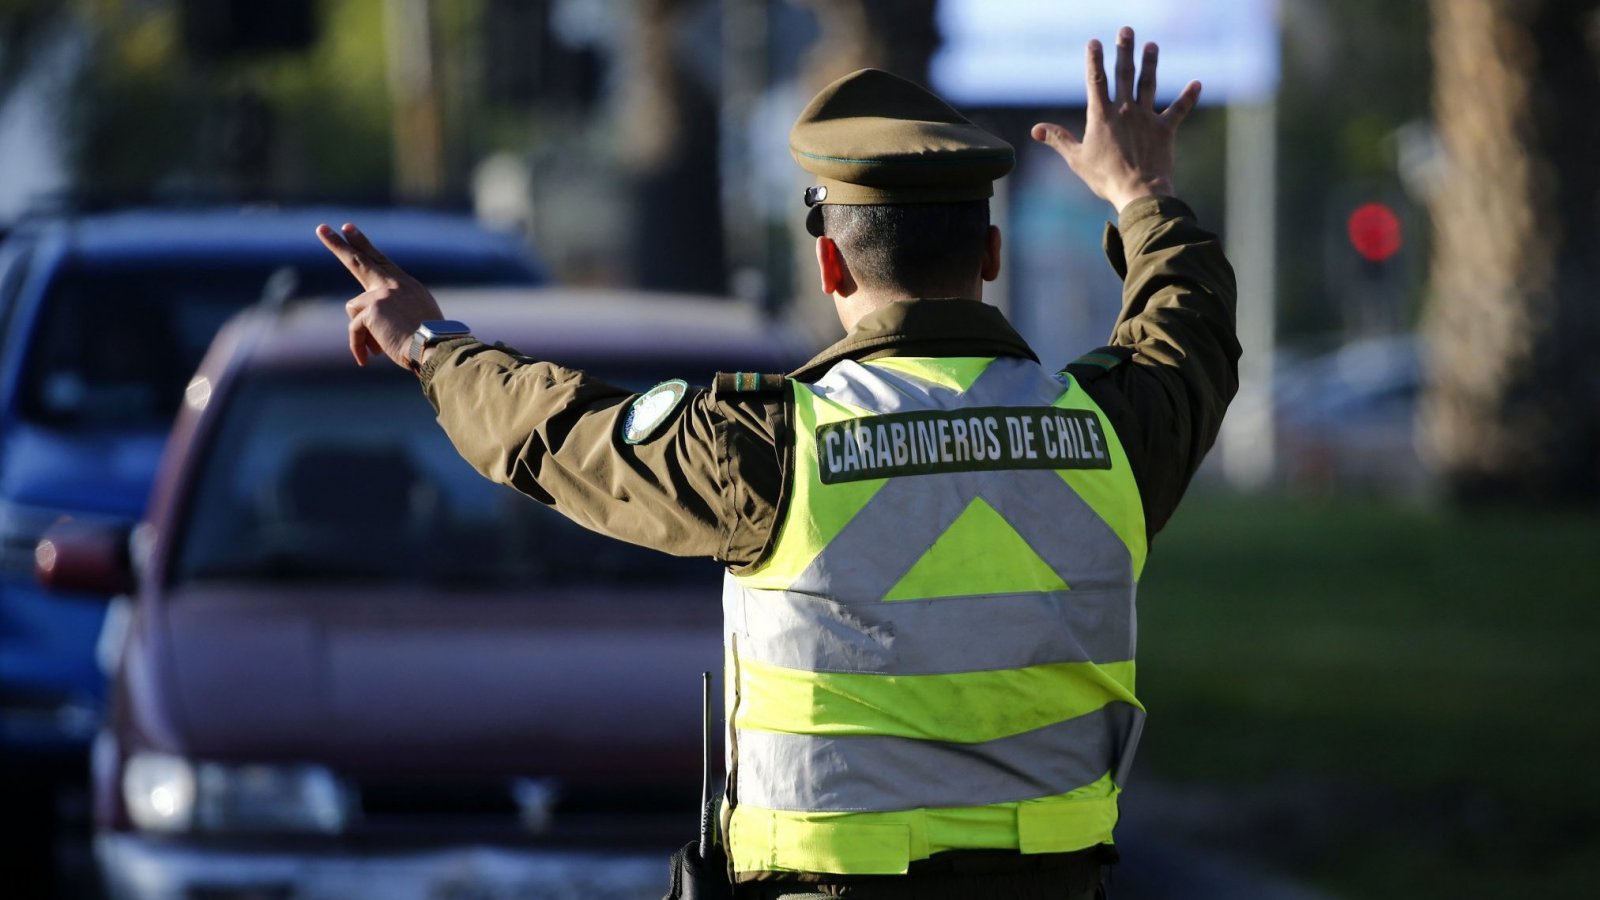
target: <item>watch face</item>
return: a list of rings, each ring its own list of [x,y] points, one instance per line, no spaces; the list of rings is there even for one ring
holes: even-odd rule
[[[422,322],[419,331],[425,341],[431,341],[437,339],[470,334],[470,328],[462,322],[454,320],[431,320]]]

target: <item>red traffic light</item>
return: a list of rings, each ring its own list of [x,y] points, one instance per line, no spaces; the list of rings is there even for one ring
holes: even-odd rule
[[[1378,202],[1368,202],[1356,208],[1347,221],[1348,234],[1354,249],[1365,259],[1372,262],[1382,262],[1392,257],[1402,246],[1401,224],[1398,217],[1390,207]]]

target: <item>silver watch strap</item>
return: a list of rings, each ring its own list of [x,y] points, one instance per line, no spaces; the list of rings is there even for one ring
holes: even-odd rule
[[[412,334],[409,356],[411,367],[414,372],[421,372],[423,352],[426,346],[426,341],[420,328]]]

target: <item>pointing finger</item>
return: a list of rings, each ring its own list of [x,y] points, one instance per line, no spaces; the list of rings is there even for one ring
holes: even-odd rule
[[[1134,33],[1131,28],[1124,26],[1118,33],[1116,44],[1115,85],[1115,102],[1120,104],[1132,101],[1134,96],[1134,82],[1135,70],[1133,56]]]
[[[1142,63],[1140,69],[1137,93],[1137,102],[1147,110],[1153,110],[1156,88],[1156,74],[1159,50],[1157,45],[1151,41],[1144,46]]]
[[[339,233],[321,223],[317,228],[317,238],[327,250],[339,259],[347,270],[350,266],[350,259],[354,254],[349,244],[339,237]]]
[[[345,237],[353,248],[373,264],[374,268],[382,269],[391,266],[390,262],[386,256],[374,246],[364,233],[352,223],[345,223],[342,228]]]
[[[1159,117],[1173,128],[1177,127],[1195,107],[1203,87],[1199,81],[1190,81],[1175,100]]]
[[[1086,56],[1086,81],[1088,105],[1091,110],[1103,109],[1110,104],[1107,90],[1107,77],[1104,65],[1102,44],[1097,40],[1092,40],[1087,43]]]
[[[372,280],[376,274],[369,262],[336,231],[325,224],[317,227],[316,234],[327,249],[336,257],[365,289],[375,286]]]

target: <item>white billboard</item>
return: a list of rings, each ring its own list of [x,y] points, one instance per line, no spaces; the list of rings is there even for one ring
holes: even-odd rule
[[[931,62],[930,77],[934,89],[957,106],[1075,106],[1084,104],[1084,45],[1093,37],[1105,44],[1108,73],[1114,59],[1114,38],[1121,25],[1133,26],[1139,46],[1152,39],[1160,45],[1159,93],[1168,100],[1191,79],[1203,82],[1202,103],[1250,103],[1269,99],[1277,89],[1280,58],[1276,0],[1121,0],[1112,3],[1089,0],[941,0],[938,13],[944,45]]]

